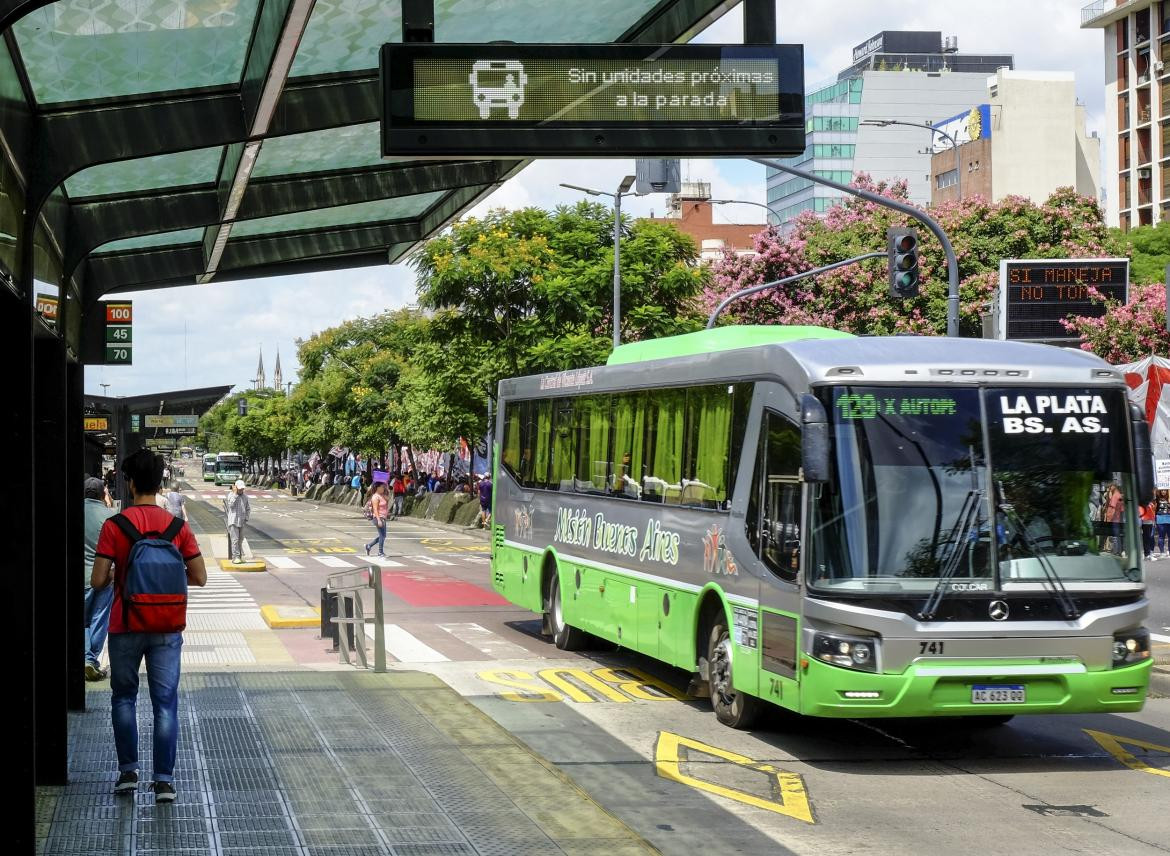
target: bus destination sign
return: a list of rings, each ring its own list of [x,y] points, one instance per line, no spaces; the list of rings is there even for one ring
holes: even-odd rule
[[[791,155],[804,151],[803,48],[799,45],[605,45],[393,43],[382,47],[381,68],[384,101],[382,133],[383,157],[520,157],[532,155],[597,156],[750,154]]]
[[[1061,322],[1071,316],[1101,317],[1105,311],[1104,299],[1126,302],[1128,293],[1129,260],[1110,258],[1081,259],[1002,260],[1000,268],[999,311],[999,337],[1007,340],[1048,342],[1075,340],[1077,336],[1065,328]]]

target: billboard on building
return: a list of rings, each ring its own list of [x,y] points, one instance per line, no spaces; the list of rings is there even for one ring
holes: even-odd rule
[[[992,134],[990,104],[980,104],[949,118],[932,124],[931,127],[951,136],[959,145],[979,139],[990,138]],[[932,150],[936,153],[950,149],[951,145],[950,141],[940,134],[935,134],[932,141]]]

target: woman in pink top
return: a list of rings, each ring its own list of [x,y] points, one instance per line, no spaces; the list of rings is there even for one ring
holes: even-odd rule
[[[366,506],[377,531],[376,537],[365,545],[365,552],[368,557],[372,548],[376,543],[379,551],[377,556],[384,557],[384,543],[386,535],[386,520],[388,512],[388,501],[386,495],[386,483],[378,482],[373,486],[371,495]]]
[[[1110,552],[1115,555],[1120,555],[1122,551],[1122,525],[1125,500],[1121,491],[1115,483],[1111,483],[1107,489],[1105,500],[1104,519],[1110,525],[1111,535],[1111,541]]]

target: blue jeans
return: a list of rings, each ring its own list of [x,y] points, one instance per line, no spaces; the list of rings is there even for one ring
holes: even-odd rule
[[[384,543],[386,536],[386,524],[384,520],[380,526],[375,520],[374,523],[377,533],[376,537],[364,546],[367,552],[376,544],[378,548],[378,556],[384,555]]]
[[[136,705],[138,696],[140,664],[145,656],[154,725],[153,748],[154,781],[173,782],[178,734],[178,688],[180,673],[182,634],[116,633],[109,636],[112,719],[120,773],[138,769],[138,737]]]
[[[87,585],[85,591],[85,653],[86,663],[97,667],[107,637],[110,613],[113,597],[114,588],[111,584],[101,589],[95,589]]]

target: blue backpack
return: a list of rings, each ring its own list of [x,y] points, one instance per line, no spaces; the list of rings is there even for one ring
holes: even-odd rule
[[[141,533],[127,517],[120,513],[109,518],[130,539],[131,547],[125,569],[119,567],[115,582],[121,595],[123,626],[125,631],[143,633],[166,633],[181,632],[186,627],[187,587],[187,571],[185,562],[173,541],[182,529],[183,520],[175,517],[164,531]]]

